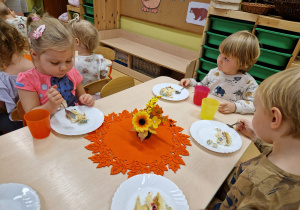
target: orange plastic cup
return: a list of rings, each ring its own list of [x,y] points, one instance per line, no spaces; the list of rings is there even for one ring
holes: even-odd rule
[[[31,133],[34,138],[38,139],[42,139],[48,137],[50,134],[50,113],[48,110],[42,109],[36,109],[31,111],[30,111],[24,115],[24,118]]]
[[[220,104],[219,101],[216,100],[211,98],[204,98],[202,101],[202,103],[200,115],[201,119],[206,120],[213,120],[213,118]]]

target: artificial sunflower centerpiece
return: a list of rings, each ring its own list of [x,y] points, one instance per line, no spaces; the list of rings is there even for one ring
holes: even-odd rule
[[[161,123],[168,120],[167,119],[167,118],[162,116],[163,111],[161,107],[157,104],[158,98],[162,97],[160,96],[155,96],[157,97],[152,97],[150,101],[146,104],[146,109],[138,111],[137,113],[133,114],[132,122],[133,126],[133,130],[137,132],[139,137],[141,141],[150,137],[152,133],[153,134],[156,134],[156,130]]]

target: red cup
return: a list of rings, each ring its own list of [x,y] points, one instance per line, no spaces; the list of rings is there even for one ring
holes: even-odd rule
[[[202,99],[207,97],[210,91],[211,90],[208,87],[204,86],[197,85],[199,86],[195,86],[194,96],[193,101],[195,105],[201,106],[202,102]]]
[[[48,137],[50,134],[50,113],[48,110],[42,109],[36,109],[31,111],[30,111],[24,115],[24,118],[31,133],[34,138],[38,139],[42,139]]]

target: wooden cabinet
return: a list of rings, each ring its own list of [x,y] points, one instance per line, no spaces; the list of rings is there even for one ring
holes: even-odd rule
[[[259,83],[272,74],[290,67],[299,66],[300,68],[300,63],[297,57],[300,47],[300,23],[281,19],[275,17],[259,15],[240,11],[234,11],[214,8],[210,6],[208,16],[203,34],[199,55],[199,57],[194,74],[194,78],[199,81],[206,75],[211,68],[217,67],[216,61],[218,54],[218,45],[231,33],[235,32],[232,30],[248,30],[257,36],[261,46],[261,54],[256,64],[251,68],[249,72],[256,80]],[[216,21],[220,21],[219,25],[215,25]],[[240,29],[238,27],[241,25]]]
[[[44,8],[45,12],[46,12],[51,16],[58,18],[62,13],[67,12],[67,8],[68,0],[44,0]]]
[[[159,76],[169,76],[175,79],[179,80],[185,77],[192,77],[193,75],[198,54],[197,52],[159,41],[143,36],[120,29],[116,29],[112,30],[105,30],[99,31],[101,38],[101,45],[112,48],[116,51],[116,57],[120,54],[122,58],[122,64],[113,61],[113,68],[142,82],[146,81]]]

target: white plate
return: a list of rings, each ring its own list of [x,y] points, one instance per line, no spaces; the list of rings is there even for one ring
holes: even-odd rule
[[[242,145],[242,141],[240,135],[233,129],[229,127],[225,124],[220,122],[208,120],[201,120],[195,122],[191,125],[190,130],[191,135],[198,143],[206,148],[215,152],[224,153],[229,153],[234,152],[240,149]],[[226,146],[220,145],[219,144],[217,148],[212,147],[212,144],[208,145],[206,140],[211,139],[214,143],[216,143],[216,138],[215,134],[218,132],[214,129],[216,128],[220,128],[221,130],[226,132],[231,136],[232,142],[230,146]]]
[[[142,205],[145,204],[145,199],[148,193],[148,192],[152,192],[154,196],[159,192],[168,206],[172,207],[173,210],[188,210],[189,208],[187,201],[184,195],[180,189],[173,182],[166,178],[162,176],[153,174],[141,174],[132,177],[123,182],[116,191],[112,200],[111,210],[133,210],[136,202],[137,196],[139,196]]]
[[[77,123],[73,123],[68,119],[66,118],[64,109],[54,114],[50,121],[51,127],[54,130],[58,133],[66,135],[79,135],[86,134],[95,130],[102,125],[102,124],[104,120],[104,114],[99,110],[93,107],[81,106],[77,106],[73,107],[69,107],[66,109],[70,110],[75,109],[79,112],[81,113],[85,113],[88,119],[87,123],[81,124]]]
[[[39,210],[40,208],[40,203],[39,198],[37,194],[33,189],[28,186],[22,184],[14,183],[9,183],[5,184],[1,184],[0,187],[0,209],[3,210]]]
[[[162,83],[154,86],[152,90],[153,92],[156,96],[160,96],[160,90],[163,88],[170,86],[174,89],[180,91],[182,88],[182,86],[176,84],[168,83]],[[172,98],[163,96],[162,98],[168,100],[174,101],[178,101],[186,99],[189,95],[189,91],[187,89],[183,89],[180,94],[176,94],[174,91]]]

